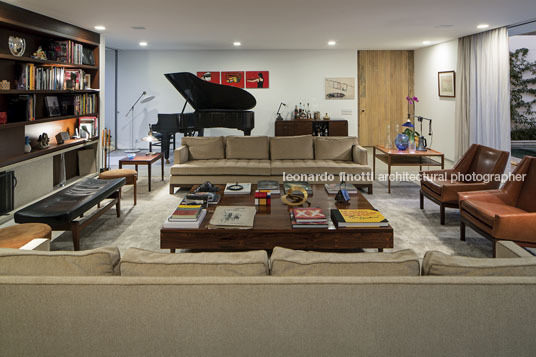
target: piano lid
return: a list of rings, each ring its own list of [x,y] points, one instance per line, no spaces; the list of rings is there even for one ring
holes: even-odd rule
[[[210,110],[248,110],[256,106],[256,98],[248,92],[240,88],[207,82],[188,72],[166,73],[165,76],[195,110],[199,110],[203,111]]]

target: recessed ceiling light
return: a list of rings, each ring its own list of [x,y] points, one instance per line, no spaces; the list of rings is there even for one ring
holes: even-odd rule
[[[479,29],[485,29],[489,27],[489,24],[480,24],[476,27]]]
[[[336,41],[330,40],[332,41],[328,41],[328,45],[331,46],[335,46],[336,45]]]
[[[98,25],[94,27],[96,29],[94,30],[102,31],[106,30],[106,27],[101,25]]]
[[[143,26],[131,26],[131,29],[136,30],[145,30],[147,29]]]
[[[139,46],[144,47],[148,46],[148,43],[144,41],[140,42],[139,41]]]
[[[240,45],[241,47],[241,42],[237,41],[235,41],[234,43],[233,41],[233,46],[239,47]]]
[[[431,44],[431,41],[423,41],[422,43],[423,45],[427,45]]]

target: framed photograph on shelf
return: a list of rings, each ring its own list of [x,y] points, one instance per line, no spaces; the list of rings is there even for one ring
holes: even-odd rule
[[[47,111],[49,117],[61,116],[61,112],[58,97],[56,96],[46,96],[45,99],[45,104]]]
[[[439,97],[444,97],[455,98],[455,71],[445,71],[443,72],[438,72],[438,91]]]

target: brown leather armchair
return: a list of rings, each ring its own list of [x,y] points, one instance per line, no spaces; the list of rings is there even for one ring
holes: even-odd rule
[[[459,175],[465,176],[475,174],[503,174],[509,157],[509,153],[474,143],[452,169],[446,170],[442,170],[426,171],[422,172],[420,196],[420,208],[424,209],[424,196],[440,206],[440,224],[445,225],[445,207],[458,208],[458,193],[461,192],[486,190],[498,188],[500,184],[500,180],[492,180],[488,182],[462,179],[464,180],[459,180]]]
[[[493,254],[495,258],[495,244],[497,240],[507,240],[516,242],[520,245],[536,247],[536,157],[526,156],[514,171],[510,179],[501,189],[487,191],[459,193],[459,197],[461,217],[460,230],[460,239],[465,241],[465,226],[468,225],[479,233],[493,242]],[[515,175],[522,175],[525,174],[524,180],[515,180]]]

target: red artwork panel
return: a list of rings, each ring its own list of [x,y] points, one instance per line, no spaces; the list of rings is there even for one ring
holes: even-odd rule
[[[269,88],[269,71],[247,71],[246,74],[246,88]]]
[[[197,76],[202,79],[208,82],[219,84],[220,84],[220,72],[204,71],[202,72],[197,72]]]
[[[221,72],[221,84],[240,88],[244,88],[244,72],[242,71],[236,71],[234,72]]]

